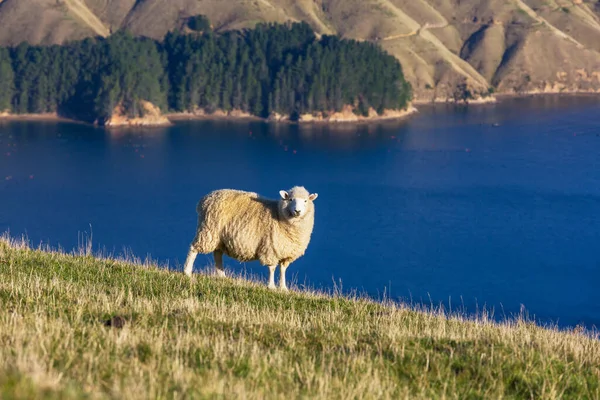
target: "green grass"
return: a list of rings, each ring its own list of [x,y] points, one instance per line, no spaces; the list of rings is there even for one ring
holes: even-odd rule
[[[468,399],[511,398],[600,398],[600,342],[586,333],[545,329],[519,319],[499,325],[485,320],[470,321],[357,298],[334,297],[313,293],[268,291],[263,284],[199,275],[192,282],[180,273],[83,255],[70,255],[30,249],[23,245],[0,240],[0,398],[356,398],[451,398]],[[125,322],[121,328],[106,324],[110,320]]]
[[[526,10],[523,9],[519,7],[517,7],[517,12],[524,16],[529,16],[529,15]]]

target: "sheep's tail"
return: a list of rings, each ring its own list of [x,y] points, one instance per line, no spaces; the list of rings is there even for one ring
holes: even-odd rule
[[[191,245],[197,252],[207,254],[215,251],[219,244],[219,236],[217,232],[212,232],[211,228],[206,226],[204,202],[202,199],[197,205],[196,209],[198,216],[198,221],[196,234]]]

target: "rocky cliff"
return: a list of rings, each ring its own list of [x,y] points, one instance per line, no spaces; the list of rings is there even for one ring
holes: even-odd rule
[[[369,109],[367,115],[356,115],[352,106],[346,105],[341,111],[337,112],[308,114],[300,115],[298,122],[327,122],[331,123],[348,122],[361,122],[387,120],[397,119],[401,119],[417,112],[417,109],[410,105],[404,110],[384,110],[380,115],[372,108]]]
[[[103,126],[110,127],[135,126],[164,126],[172,124],[161,112],[159,108],[148,101],[141,100],[139,101],[140,111],[140,116],[131,116],[124,112],[122,105],[117,105],[110,116],[106,119],[102,121],[97,122]]]
[[[189,17],[199,14],[208,15],[216,31],[248,27],[263,21],[308,21],[318,34],[339,34],[344,37],[376,42],[401,61],[407,79],[413,84],[416,101],[441,100],[449,98],[468,99],[493,92],[516,94],[529,93],[600,92],[600,5],[598,1],[570,0],[257,0],[2,0],[0,4],[0,45],[15,45],[24,40],[34,43],[59,43],[88,36],[106,36],[119,29],[127,29],[136,34],[160,39],[168,30],[184,27]]]

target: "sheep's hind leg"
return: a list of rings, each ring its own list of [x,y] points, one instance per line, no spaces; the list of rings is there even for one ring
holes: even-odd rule
[[[268,288],[271,289],[276,289],[275,282],[275,271],[277,267],[277,265],[271,265],[273,266],[268,266],[268,267],[270,271],[269,281]]]
[[[280,276],[279,285],[280,289],[284,291],[288,291],[288,289],[286,285],[286,279],[285,277],[286,271],[290,263],[284,262],[280,264]]]
[[[226,276],[223,265],[223,254],[221,251],[215,250],[213,253],[214,258],[215,262],[215,265],[217,276],[221,277],[225,277]]]
[[[198,253],[194,248],[193,246],[190,246],[184,266],[184,273],[191,278],[193,270],[193,265],[196,257]]]

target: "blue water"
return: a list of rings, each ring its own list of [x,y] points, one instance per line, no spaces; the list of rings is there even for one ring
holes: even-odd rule
[[[474,312],[485,307],[499,317],[518,313],[523,305],[532,317],[565,326],[583,323],[589,327],[600,326],[600,227],[600,102],[590,98],[543,98],[506,101],[496,105],[467,108],[423,106],[419,115],[405,122],[341,127],[281,125],[240,122],[181,122],[170,128],[108,131],[80,124],[48,122],[0,122],[0,231],[8,231],[14,236],[26,234],[34,246],[43,243],[70,249],[78,246],[81,236],[93,234],[94,248],[118,254],[126,250],[142,258],[146,256],[180,269],[196,226],[195,206],[199,198],[213,189],[228,187],[255,191],[271,197],[296,184],[317,193],[315,230],[306,255],[290,266],[287,276],[300,285],[331,289],[335,283],[345,291],[354,289],[378,297],[386,296]],[[237,272],[247,271],[266,279],[267,269],[255,263],[241,264],[226,258],[226,267]],[[213,262],[210,256],[199,255],[196,268]]]

